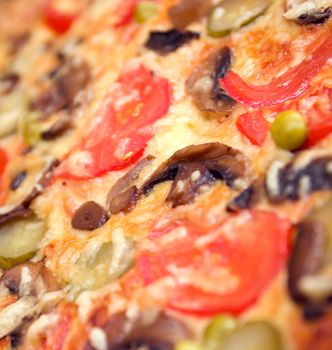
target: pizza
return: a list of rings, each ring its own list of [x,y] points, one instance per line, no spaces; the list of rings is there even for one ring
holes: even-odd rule
[[[332,203],[332,0],[149,0],[0,0],[0,349],[77,350],[332,350],[332,222],[330,216]]]

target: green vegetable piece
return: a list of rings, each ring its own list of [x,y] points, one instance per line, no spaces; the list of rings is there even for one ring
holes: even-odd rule
[[[299,147],[303,145],[307,137],[307,133],[308,133],[306,124],[302,116],[297,111],[290,110],[279,113],[272,124],[271,129],[271,133],[274,140],[277,146],[290,151],[298,149]]]
[[[28,146],[32,146],[38,142],[40,140],[41,136],[41,127],[40,123],[35,115],[27,115],[29,116],[24,116],[22,120],[22,133],[24,141]]]
[[[177,344],[176,343],[175,350],[203,350],[203,349],[198,343],[193,341],[185,340],[186,341],[182,341]]]
[[[207,327],[204,334],[204,348],[210,350],[219,350],[223,342],[227,336],[235,330],[237,326],[237,322],[235,318],[229,315],[219,315],[212,319],[212,320]]]
[[[15,258],[8,258],[0,257],[0,268],[4,271],[5,271],[13,267],[31,260],[35,255],[37,253],[34,251]]]
[[[217,38],[222,37],[228,34],[232,31],[250,23],[265,11],[271,3],[271,0],[224,0],[221,5],[212,9],[208,17],[207,26],[208,35]]]
[[[283,350],[282,340],[279,333],[277,329],[268,322],[261,321],[259,322],[250,322],[246,324],[232,333],[224,342],[221,349],[226,350]]]
[[[134,16],[136,22],[140,23],[140,24],[145,22],[156,15],[157,13],[158,7],[157,3],[150,1],[142,1],[137,4],[137,5],[135,9]]]

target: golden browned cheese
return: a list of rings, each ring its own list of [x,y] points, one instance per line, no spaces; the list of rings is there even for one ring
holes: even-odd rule
[[[270,8],[252,23],[223,39],[213,39],[207,36],[205,19],[191,24],[189,29],[202,33],[200,38],[168,55],[160,55],[143,48],[150,31],[170,28],[168,10],[176,1],[159,0],[158,15],[143,24],[134,23],[119,29],[114,27],[122,0],[106,1],[59,1],[59,6],[80,8],[81,14],[67,33],[59,37],[46,26],[40,15],[40,9],[45,5],[43,1],[0,0],[0,70],[14,70],[20,74],[20,86],[13,95],[13,102],[0,95],[0,103],[10,105],[3,114],[15,111],[20,117],[27,112],[25,96],[36,97],[48,88],[45,75],[58,66],[56,53],[61,51],[78,60],[84,59],[91,68],[91,81],[79,97],[81,103],[72,112],[72,128],[54,140],[37,142],[30,153],[22,155],[25,149],[22,145],[22,126],[20,122],[0,139],[0,146],[6,147],[13,158],[6,170],[6,174],[16,174],[21,170],[28,170],[30,176],[17,191],[9,191],[5,202],[0,191],[0,205],[16,204],[30,189],[35,177],[30,174],[38,174],[47,160],[51,158],[64,159],[93,125],[94,119],[104,102],[104,97],[114,84],[122,68],[128,65],[141,63],[169,81],[172,89],[172,102],[168,113],[153,125],[154,137],[148,142],[143,156],[152,155],[156,158],[144,168],[138,178],[137,183],[140,187],[159,166],[177,151],[189,145],[210,142],[219,142],[240,150],[250,161],[254,178],[264,173],[273,160],[292,156],[278,150],[269,134],[262,148],[253,145],[237,130],[235,120],[245,109],[238,104],[228,118],[219,118],[200,111],[185,90],[185,83],[194,68],[216,48],[231,45],[234,59],[232,69],[251,83],[263,84],[303,61],[306,56],[331,30],[331,21],[323,25],[304,27],[284,18],[284,0],[273,0]],[[136,248],[149,234],[157,219],[171,216],[206,222],[210,224],[222,221],[228,214],[225,209],[228,202],[238,193],[223,184],[217,184],[195,199],[194,203],[174,209],[164,204],[171,185],[166,182],[156,187],[149,195],[139,200],[137,205],[130,213],[112,215],[105,225],[88,233],[72,228],[72,213],[86,201],[92,200],[106,207],[108,190],[129,171],[129,167],[123,170],[110,172],[100,177],[87,180],[57,180],[51,183],[41,195],[33,201],[32,208],[46,226],[46,232],[39,245],[35,260],[41,260],[65,288],[51,296],[56,302],[37,300],[40,315],[25,333],[22,349],[72,350],[84,348],[92,327],[91,315],[104,306],[111,314],[125,310],[132,314],[141,309],[163,309],[167,303],[167,296],[173,286],[166,278],[129,297],[122,287],[120,276],[132,266]],[[284,270],[266,290],[256,304],[240,316],[240,320],[268,319],[280,329],[289,350],[330,350],[332,346],[331,333],[331,315],[327,316],[316,323],[306,323],[297,307],[290,301],[285,284]],[[263,204],[263,208],[275,211],[295,224],[299,222],[314,205],[322,200],[322,195],[316,194],[298,202],[279,205]],[[313,85],[332,88],[332,69],[330,61],[313,81]],[[196,337],[200,337],[207,321],[183,315],[176,315],[186,322]],[[321,152],[332,155],[332,138],[328,137],[313,149],[312,155]],[[17,301],[16,297],[0,294],[0,312]],[[59,110],[43,123],[45,130],[66,112]],[[10,349],[8,336],[0,339],[0,350]],[[269,111],[263,116],[271,122],[275,111]],[[66,339],[56,347],[57,337]]]

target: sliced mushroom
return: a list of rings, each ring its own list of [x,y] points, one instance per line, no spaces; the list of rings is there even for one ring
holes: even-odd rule
[[[60,110],[73,107],[74,99],[79,92],[86,87],[90,79],[90,66],[84,61],[75,61],[72,59],[67,59],[60,69],[54,73],[55,77],[53,83],[48,90],[47,90],[34,101],[32,102],[31,107],[33,110],[37,110],[41,113],[43,118],[45,118]]]
[[[285,18],[289,20],[293,20],[300,24],[317,24],[324,23],[332,14],[332,0],[286,0],[286,8],[287,12],[284,14]]]
[[[0,95],[4,94],[8,94],[12,92],[19,82],[20,81],[20,77],[17,73],[11,72],[10,73],[4,74],[0,79]]]
[[[68,114],[66,114],[62,116],[49,128],[41,133],[41,138],[44,140],[52,140],[60,136],[71,127],[72,123],[71,119]]]
[[[212,0],[180,0],[177,4],[173,5],[169,10],[169,16],[172,23],[174,27],[180,29],[184,29],[190,24],[201,19],[206,16],[211,9],[216,5],[216,1]]]
[[[150,32],[150,35],[145,45],[146,48],[154,51],[160,54],[167,54],[176,51],[180,47],[195,39],[199,39],[200,34],[192,31],[181,31],[176,29],[172,29],[167,31],[156,31]]]
[[[59,284],[49,270],[46,269],[43,263],[28,262],[17,266],[7,271],[1,276],[0,281],[0,285],[8,289],[12,293],[21,296],[40,296],[45,293],[59,289]]]
[[[291,161],[287,163],[279,160],[272,163],[263,180],[256,181],[232,201],[228,206],[229,210],[234,210],[247,209],[263,200],[267,199],[272,203],[279,203],[285,201],[296,201],[314,192],[324,190],[328,190],[332,189],[332,156],[325,156],[317,158],[312,158],[303,163],[302,160],[306,158],[306,152],[302,152]]]
[[[31,203],[37,196],[41,194],[48,184],[52,176],[54,168],[58,166],[59,160],[53,159],[48,161],[38,177],[37,178],[35,183],[30,192],[26,196],[20,203],[16,205],[12,205],[1,208],[0,213],[0,225],[11,221],[18,218],[25,218],[31,216],[33,213],[33,211],[29,209]]]
[[[139,176],[141,172],[155,157],[150,155],[145,158],[141,160],[125,175],[116,182],[112,187],[109,192],[107,196],[107,206],[112,214],[116,214],[120,212],[130,212],[134,207],[139,197],[138,188],[134,185]]]
[[[124,312],[118,313],[105,320],[102,309],[97,315],[96,313],[92,322],[103,331],[106,336],[107,342],[107,348],[110,350],[122,350],[127,349],[138,350],[142,348],[149,350],[169,350],[173,349],[176,343],[191,336],[190,332],[186,326],[178,320],[164,313],[157,315],[157,317],[144,317],[144,314],[140,314],[134,319],[129,320]],[[85,350],[92,349],[93,336],[90,336],[90,342],[85,348]]]
[[[188,204],[193,202],[197,195],[218,180],[224,181],[230,188],[237,188],[236,179],[242,178],[245,184],[250,176],[250,172],[247,159],[241,152],[228,146],[218,143],[209,143],[198,145],[192,145],[178,151],[164,163],[159,168],[146,182],[142,187],[141,191],[145,196],[152,190],[154,186],[165,181],[174,180],[170,191],[166,200],[172,207]]]
[[[235,101],[227,95],[225,91],[220,88],[218,81],[218,79],[224,77],[231,65],[231,50],[227,47],[225,47],[220,50],[215,51],[207,57],[207,59],[195,68],[186,83],[186,88],[188,92],[192,97],[195,104],[200,110],[208,112],[216,112],[220,113],[224,116],[228,116],[232,111],[235,105]]]
[[[326,246],[326,233],[324,228],[320,223],[311,221],[303,221],[298,227],[298,233],[288,267],[288,289],[293,300],[297,302],[304,302],[308,299],[303,294],[299,288],[299,281],[305,276],[311,275],[315,274],[322,265]]]
[[[80,206],[75,212],[71,222],[73,228],[82,230],[91,231],[101,227],[110,219],[107,213],[100,205],[93,201],[88,201]]]

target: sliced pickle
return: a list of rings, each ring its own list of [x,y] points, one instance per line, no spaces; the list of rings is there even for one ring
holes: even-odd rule
[[[259,322],[251,322],[247,323],[243,326],[232,333],[222,344],[221,348],[219,349],[226,350],[283,350],[282,340],[279,333],[276,328],[267,322],[261,321]]]
[[[208,25],[207,23],[208,34],[213,37],[222,37],[228,34],[232,31],[252,22],[255,18],[262,14],[269,6],[271,4],[271,0],[225,0],[221,5],[214,8],[210,13],[208,17]]]
[[[44,223],[39,220],[35,217],[27,219],[22,219],[5,224],[0,227],[0,268],[4,270],[12,267],[29,260],[35,255],[34,252],[38,249],[38,245],[42,238],[45,230]]]

